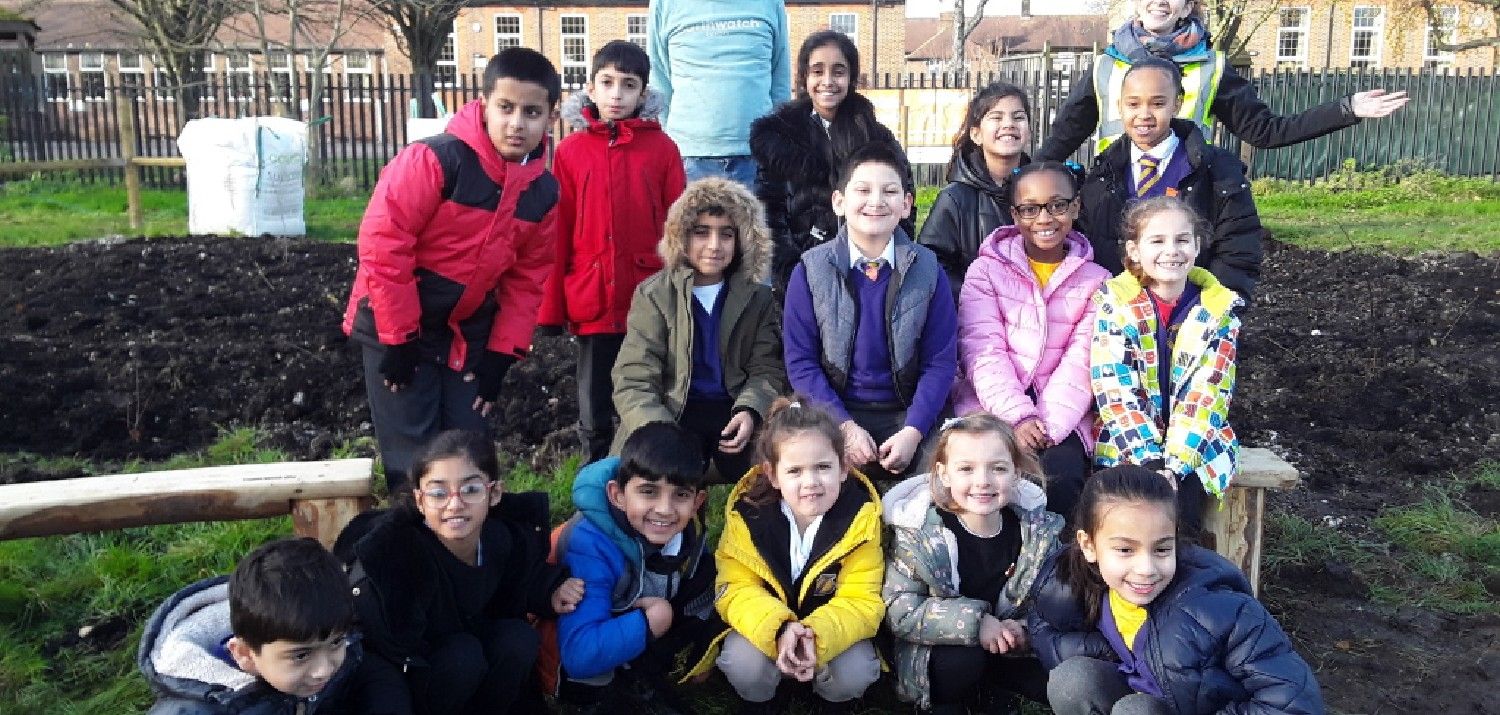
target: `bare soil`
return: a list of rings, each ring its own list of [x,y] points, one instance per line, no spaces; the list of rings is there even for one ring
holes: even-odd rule
[[[299,458],[320,458],[371,434],[356,350],[338,330],[356,260],[353,246],[300,240],[187,238],[2,251],[0,267],[0,451],[81,457],[106,464],[163,457],[212,444],[222,427],[256,426],[278,447]],[[1500,455],[1500,352],[1500,260],[1464,254],[1401,258],[1374,254],[1317,252],[1272,244],[1256,306],[1245,317],[1234,418],[1246,444],[1273,447],[1306,475],[1305,488],[1273,498],[1273,507],[1323,524],[1325,517],[1357,531],[1381,508],[1416,501],[1420,483]],[[1370,589],[1343,563],[1290,566],[1266,575],[1266,601],[1317,671],[1331,708],[1354,713],[1500,713],[1500,620],[1493,616],[1452,616],[1411,607],[1391,608],[1370,602]],[[574,346],[566,337],[538,337],[533,355],[508,376],[497,424],[508,456],[546,466],[575,446]],[[73,476],[15,466],[0,472],[0,483]],[[1493,490],[1469,492],[1471,508],[1493,517],[1500,499]]]

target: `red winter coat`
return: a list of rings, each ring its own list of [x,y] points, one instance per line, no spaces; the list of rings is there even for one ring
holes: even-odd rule
[[[560,183],[558,260],[548,281],[538,322],[545,326],[564,326],[577,335],[624,333],[632,295],[637,285],[663,267],[656,250],[668,209],[684,189],[685,181],[680,151],[655,120],[662,108],[662,95],[648,88],[639,118],[620,120],[612,126],[597,119],[597,111],[580,92],[569,97],[562,110],[564,118],[579,129],[559,143],[553,169]]]
[[[500,157],[485,131],[482,99],[465,105],[449,122],[445,133],[409,145],[384,167],[358,231],[359,264],[343,325],[346,334],[369,345],[394,345],[420,338],[424,359],[441,359],[453,370],[471,369],[484,349],[520,357],[530,348],[544,282],[555,258],[557,182],[544,166],[545,145],[540,146],[523,162],[508,162]]]

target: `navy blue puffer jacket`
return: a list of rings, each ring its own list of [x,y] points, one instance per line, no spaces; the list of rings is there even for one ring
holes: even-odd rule
[[[1170,710],[1177,715],[1252,714],[1321,715],[1325,710],[1319,687],[1310,667],[1295,651],[1279,624],[1251,594],[1248,581],[1234,565],[1210,550],[1191,545],[1179,552],[1176,576],[1166,590],[1149,605],[1145,632],[1136,645],[1166,696]],[[1085,625],[1082,608],[1065,582],[1056,578],[1056,558],[1043,569],[1029,621],[1030,640],[1045,667],[1051,670],[1070,657],[1085,656],[1108,660],[1118,660],[1096,625]]]

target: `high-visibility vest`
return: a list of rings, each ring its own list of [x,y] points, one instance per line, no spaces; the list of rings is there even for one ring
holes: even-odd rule
[[[1118,105],[1125,76],[1131,64],[1108,53],[1102,53],[1096,57],[1093,75],[1094,90],[1100,119],[1095,136],[1095,153],[1101,153],[1115,140],[1123,134],[1123,121]],[[1223,54],[1212,50],[1205,61],[1179,66],[1183,71],[1183,82],[1185,93],[1178,117],[1191,120],[1198,124],[1205,138],[1211,137],[1212,123],[1211,108],[1222,76],[1224,65]]]

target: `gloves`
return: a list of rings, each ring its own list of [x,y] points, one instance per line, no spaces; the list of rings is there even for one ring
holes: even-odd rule
[[[505,375],[518,360],[516,356],[485,350],[473,372],[475,377],[477,396],[485,402],[494,402],[497,398]]]
[[[408,386],[413,380],[415,371],[420,358],[420,349],[416,341],[412,340],[402,344],[385,346],[385,351],[378,368],[380,373],[390,385],[398,388]]]

